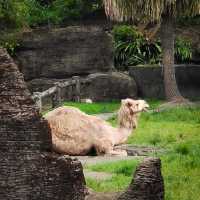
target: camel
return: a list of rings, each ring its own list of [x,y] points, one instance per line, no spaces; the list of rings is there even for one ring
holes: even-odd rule
[[[118,127],[116,128],[112,127],[109,123],[95,116],[88,115],[84,113],[78,109],[73,107],[60,107],[48,113],[44,116],[48,122],[51,128],[53,148],[56,152],[69,155],[88,155],[91,151],[95,151],[97,155],[107,154],[114,155],[127,155],[126,151],[122,150],[114,150],[114,146],[125,143],[127,139],[132,133],[133,129],[137,128],[137,124],[138,118],[141,112],[147,110],[149,106],[144,100],[135,100],[127,98],[127,99],[121,101],[121,106],[118,112]]]

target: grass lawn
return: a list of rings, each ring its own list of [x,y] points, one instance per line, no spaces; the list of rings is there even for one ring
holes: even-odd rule
[[[161,147],[167,151],[161,155],[154,155],[160,157],[162,161],[162,172],[164,177],[166,194],[165,195],[165,200],[200,200],[200,133],[200,108],[176,108],[160,113],[143,113],[139,121],[139,127],[128,140],[129,144],[143,145]],[[113,172],[114,174],[113,179],[99,182],[91,179],[87,179],[87,185],[97,191],[116,191],[127,187],[130,181],[130,177],[138,162],[130,161],[122,162],[118,163],[97,165],[93,167],[88,167],[92,170],[97,171]],[[116,124],[116,118],[109,121],[114,125]],[[153,107],[159,104],[158,102],[154,102]]]
[[[128,143],[136,145],[141,145],[161,147],[166,150],[162,155],[154,155],[160,157],[162,161],[162,171],[165,183],[165,200],[200,200],[200,107],[198,108],[178,108],[159,113],[142,113],[139,122],[139,126],[129,138]],[[130,160],[124,161],[106,164],[106,163],[93,166],[88,166],[88,169],[95,171],[101,171],[113,173],[113,176],[110,180],[98,181],[91,179],[87,179],[87,185],[96,191],[102,192],[111,191],[117,191],[125,189],[128,185],[132,177],[133,172],[140,161]],[[67,106],[74,106],[89,114],[93,114],[117,111],[121,103],[117,102],[105,103],[96,103],[90,104],[69,102],[63,104]],[[151,107],[151,108],[155,108],[162,102],[153,100],[147,100]],[[110,120],[111,125],[116,126],[116,119],[114,118]]]
[[[118,110],[120,106],[120,102],[118,101],[115,101],[111,102],[100,102],[89,104],[90,103],[85,103],[69,102],[65,102],[61,105],[64,106],[70,106],[78,108],[82,111],[88,114],[92,114],[109,113],[114,112]],[[154,108],[159,105],[160,101],[156,100],[149,100],[147,101],[151,104],[151,108]],[[47,109],[47,110],[42,113],[45,114],[51,110],[53,109]]]
[[[118,191],[122,190],[129,185],[130,182],[132,178],[133,171],[135,171],[137,164],[138,166],[139,160],[122,160],[124,161],[110,162],[108,163],[110,164],[104,163],[106,164],[100,164],[89,166],[86,168],[92,171],[101,172],[108,172],[113,174],[112,178],[104,181],[97,181],[93,179],[89,178],[86,179],[87,185],[94,190],[100,192],[104,191],[102,192]]]
[[[115,102],[116,101],[112,102],[108,102],[92,103],[93,104],[85,103],[69,102],[65,102],[61,105],[64,106],[70,106],[78,108],[82,111],[88,114],[92,114],[107,113],[115,112],[119,108],[120,104],[120,102]],[[47,109],[47,111],[45,111],[41,114],[46,114],[48,112],[52,110],[53,109]]]
[[[88,114],[93,114],[106,113],[110,113],[115,111],[119,109],[120,103],[118,102],[108,102],[92,103],[93,104],[85,103],[70,102],[66,102],[62,105],[67,106],[73,106],[78,108],[82,111]]]

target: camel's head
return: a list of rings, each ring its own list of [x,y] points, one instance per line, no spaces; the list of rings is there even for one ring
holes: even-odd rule
[[[146,101],[142,100],[135,100],[128,98],[121,101],[121,105],[120,109],[118,113],[118,120],[120,127],[131,128],[136,128],[137,126],[137,121],[138,113],[140,113],[147,110],[149,107],[148,103]]]

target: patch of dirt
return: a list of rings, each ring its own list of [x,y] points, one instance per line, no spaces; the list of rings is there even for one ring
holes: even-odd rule
[[[165,150],[154,147],[140,146],[125,144],[123,145],[115,146],[114,150],[126,150],[129,157],[130,156],[140,156],[138,157],[144,156],[148,156],[150,154],[155,154],[159,152],[163,152]]]
[[[137,156],[112,156],[106,155],[104,156],[78,156],[74,157],[76,158],[82,163],[83,167],[86,167],[88,165],[92,165],[106,163],[119,161],[124,160],[130,160],[143,158],[140,156],[141,157]]]
[[[84,175],[85,177],[94,179],[98,181],[104,181],[112,178],[112,174],[110,173],[102,172],[98,172],[94,171],[84,170],[83,173],[84,171]]]
[[[92,193],[88,195],[85,199],[86,200],[116,200],[119,195],[120,197],[120,193],[119,192],[107,193],[98,193],[92,192]]]

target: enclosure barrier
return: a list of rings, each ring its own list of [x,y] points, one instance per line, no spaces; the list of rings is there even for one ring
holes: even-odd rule
[[[46,97],[50,97],[51,99],[51,107],[54,108],[61,104],[62,100],[62,91],[63,89],[67,89],[68,92],[69,90],[70,97],[69,99],[74,101],[76,102],[80,102],[81,100],[81,84],[89,83],[90,82],[89,78],[82,79],[78,76],[73,76],[71,79],[62,83],[63,82],[58,82],[54,83],[54,86],[45,91],[41,92],[34,92],[32,97],[40,111],[42,111],[43,105],[43,99]]]

